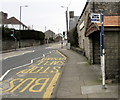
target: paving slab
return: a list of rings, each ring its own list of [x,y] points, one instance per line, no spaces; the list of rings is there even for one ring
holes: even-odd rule
[[[67,63],[63,66],[65,67],[63,73],[62,78],[61,76],[60,86],[58,88],[57,94],[56,98],[60,99],[58,98],[75,98],[73,99],[79,98],[81,100],[96,100],[96,98],[113,98],[118,98],[118,84],[112,85],[113,84],[107,85],[107,89],[102,89],[102,83],[100,79],[101,77],[100,70],[100,65],[90,65],[87,61],[85,57],[71,50],[61,50],[63,49],[59,50],[65,55],[67,56]],[[85,99],[82,99],[83,98]]]
[[[114,92],[112,91],[118,92],[118,87],[114,86],[109,86],[108,89],[104,89],[100,88],[103,86],[101,85],[94,85],[90,86],[82,86],[81,88],[82,94],[87,94],[100,93],[105,93]]]

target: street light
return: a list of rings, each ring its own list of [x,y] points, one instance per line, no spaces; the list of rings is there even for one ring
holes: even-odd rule
[[[65,15],[66,13],[66,27],[67,35],[67,39],[68,41],[66,42],[69,42],[68,33],[68,7],[62,6],[61,7],[63,8],[67,8],[66,11]]]
[[[22,7],[28,7],[28,5],[23,5],[25,6],[20,6],[20,23],[19,30],[21,30],[21,17]],[[19,41],[19,49],[21,47],[20,40]],[[20,37],[21,39],[21,35],[20,33]]]
[[[22,7],[28,7],[28,5],[23,5],[25,6],[20,6],[20,26],[19,30],[21,30],[21,15]]]

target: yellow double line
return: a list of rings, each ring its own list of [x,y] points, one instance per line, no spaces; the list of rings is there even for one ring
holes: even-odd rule
[[[56,84],[59,77],[60,73],[56,73],[53,78],[51,82],[46,90],[46,91],[43,96],[43,98],[51,98],[54,87]]]
[[[65,61],[67,58],[67,57],[57,50],[55,51],[58,53],[63,57],[64,57]]]
[[[60,74],[59,72],[55,74],[51,82],[46,90],[46,91],[43,96],[43,98],[51,98],[53,90],[56,84]],[[64,57],[65,61],[67,57],[62,54],[62,53],[57,50],[55,51],[60,54],[60,55]]]

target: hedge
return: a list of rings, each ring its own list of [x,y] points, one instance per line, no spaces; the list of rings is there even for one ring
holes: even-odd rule
[[[10,40],[15,39],[10,35],[13,34],[13,30],[14,30],[14,38],[15,36],[17,40],[23,40],[28,39],[26,40],[31,39],[43,41],[45,38],[45,34],[44,33],[40,31],[30,30],[19,30],[10,29],[5,27],[1,27],[0,30],[2,29],[2,39],[5,40]]]
[[[21,30],[19,31],[15,31],[16,34],[15,35],[17,39],[23,39],[21,40],[27,39],[31,39],[40,40],[44,40],[45,36],[43,32],[39,31],[31,30]]]

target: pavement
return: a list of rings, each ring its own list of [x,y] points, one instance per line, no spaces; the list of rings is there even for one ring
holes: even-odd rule
[[[63,49],[59,49],[59,51],[63,53],[67,58],[67,62],[66,62],[64,67],[63,74],[62,74],[58,89],[57,88],[57,93],[56,98],[60,99],[58,98],[66,98],[65,100],[68,98],[82,98],[81,100],[83,100],[84,97],[86,99],[84,100],[88,99],[87,100],[91,98],[103,98],[102,100],[106,100],[105,98],[109,98],[107,100],[110,100],[116,98],[116,100],[119,96],[118,88],[118,84],[112,83],[105,84],[107,85],[107,89],[103,89],[102,87],[101,74],[100,75],[101,71],[98,69],[100,69],[100,65],[90,65],[87,61],[86,57],[85,57],[81,54],[76,53],[75,51],[69,50],[68,50],[64,47]]]

